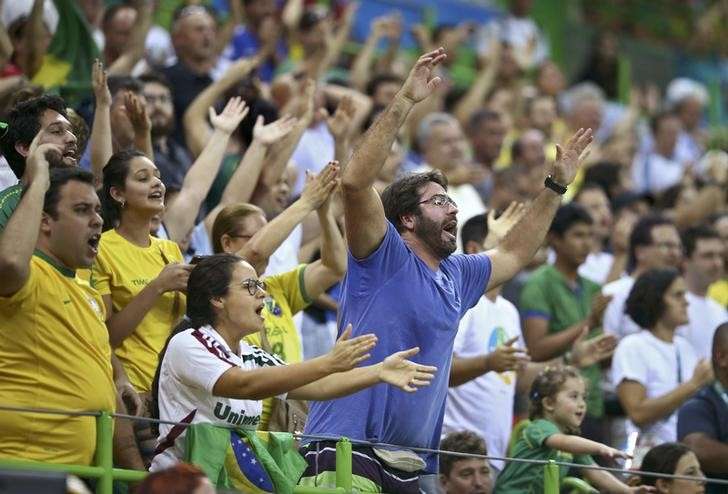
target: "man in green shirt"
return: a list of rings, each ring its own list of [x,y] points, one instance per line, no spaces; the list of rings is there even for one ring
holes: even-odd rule
[[[601,334],[601,318],[609,298],[600,295],[600,286],[578,274],[578,268],[586,259],[591,249],[593,240],[593,221],[588,212],[579,205],[571,204],[560,207],[549,230],[548,240],[556,255],[554,265],[544,265],[532,274],[522,291],[519,306],[523,321],[524,337],[533,361],[540,362],[562,356],[568,362],[573,344],[582,337]],[[584,436],[599,442],[606,442],[606,431],[600,419],[604,414],[603,396],[600,385],[601,371],[598,363],[581,369],[588,384],[587,415],[582,426]]]
[[[43,95],[17,104],[8,114],[6,131],[0,140],[0,147],[12,170],[19,179],[19,183],[0,191],[0,232],[2,232],[20,201],[24,190],[24,184],[30,181],[30,177],[25,176],[25,162],[29,152],[30,144],[38,133],[42,133],[38,145],[50,143],[58,145],[63,154],[52,154],[49,158],[49,167],[70,166],[77,166],[77,139],[67,115],[65,103],[62,98],[52,95]]]

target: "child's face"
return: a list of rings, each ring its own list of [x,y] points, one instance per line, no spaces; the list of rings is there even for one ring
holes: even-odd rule
[[[578,429],[584,418],[586,411],[586,388],[584,380],[579,378],[569,378],[565,382],[561,389],[554,398],[551,412],[552,418],[561,429]]]

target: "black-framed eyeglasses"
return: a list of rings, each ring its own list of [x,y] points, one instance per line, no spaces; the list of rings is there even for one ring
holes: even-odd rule
[[[421,201],[417,204],[431,204],[438,207],[446,207],[451,205],[457,209],[457,205],[454,200],[445,194],[436,194],[425,200]]]
[[[249,278],[241,281],[238,285],[246,289],[251,296],[255,296],[259,291],[266,291],[266,286],[265,282],[258,279]]]

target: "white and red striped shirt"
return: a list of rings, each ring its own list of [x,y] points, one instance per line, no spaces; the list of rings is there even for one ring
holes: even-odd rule
[[[252,370],[263,367],[285,365],[283,361],[257,347],[241,341],[237,353],[232,351],[222,337],[210,326],[204,326],[198,329],[188,329],[176,335],[171,339],[161,364],[158,395],[160,420],[189,423],[207,423],[244,428],[256,429],[262,412],[262,401],[227,398],[213,395],[213,387],[222,374],[235,365],[244,370]],[[157,453],[152,462],[151,471],[161,470],[182,460],[185,453],[185,427],[160,424]]]

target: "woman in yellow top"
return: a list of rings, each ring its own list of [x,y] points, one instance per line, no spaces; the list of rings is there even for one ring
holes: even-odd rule
[[[159,177],[159,171],[151,160],[139,151],[129,150],[114,154],[104,169],[103,196],[105,228],[113,227],[102,234],[97,259],[93,269],[92,280],[106,304],[106,322],[111,344],[136,390],[143,393],[150,391],[159,353],[172,329],[185,309],[185,289],[190,267],[184,264],[181,252],[176,242],[151,237],[149,224],[154,216],[164,211],[165,188]]]
[[[160,353],[171,331],[185,311],[185,289],[191,266],[185,265],[178,244],[150,236],[150,225],[154,217],[164,212],[168,233],[191,229],[194,221],[185,222],[180,216],[194,218],[217,172],[230,136],[247,113],[245,102],[233,97],[218,116],[210,109],[210,119],[215,129],[203,151],[189,170],[177,199],[165,212],[165,188],[156,165],[141,152],[132,150],[119,152],[112,156],[103,171],[102,201],[106,231],[102,234],[97,260],[93,268],[93,280],[106,305],[106,323],[112,346],[134,388],[141,393],[149,393]]]

